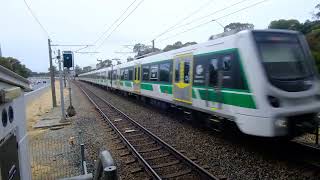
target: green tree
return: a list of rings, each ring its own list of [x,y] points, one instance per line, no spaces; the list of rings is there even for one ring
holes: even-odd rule
[[[228,32],[233,31],[237,32],[248,29],[254,29],[254,25],[249,23],[243,23],[238,22],[234,23],[231,23],[224,27],[224,32]]]
[[[303,24],[301,24],[298,20],[294,19],[284,20],[286,19],[279,19],[281,20],[277,20],[273,21],[270,23],[268,28],[271,29],[286,29],[300,31],[303,29]]]
[[[180,41],[175,42],[173,45],[168,45],[162,50],[165,52],[172,50],[177,49],[191,45],[198,44],[195,42],[188,42],[184,44]]]
[[[135,59],[130,56],[128,57],[127,58],[127,62],[133,61]]]
[[[154,48],[154,50],[151,46],[143,45],[145,44],[137,43],[139,44],[135,44],[133,48],[133,52],[137,53],[135,57],[143,56],[144,55],[154,52],[158,52],[161,50],[157,48]]]
[[[52,68],[53,66],[53,71],[55,76],[59,74],[59,73],[56,66],[53,65]],[[51,72],[50,67],[48,68],[48,72]]]
[[[82,68],[78,65],[76,65],[75,68],[75,74],[78,75],[82,73],[83,73],[83,72]]]
[[[320,19],[320,4],[317,4],[315,8],[316,8],[318,12],[315,13],[314,16],[316,19]]]
[[[29,69],[18,60],[14,58],[10,57],[0,57],[0,65],[26,78],[30,76],[32,72],[30,69]]]

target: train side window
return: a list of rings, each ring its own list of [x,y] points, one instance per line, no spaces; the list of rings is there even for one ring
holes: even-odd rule
[[[149,71],[149,66],[142,66],[142,80],[144,81],[148,81],[149,79],[149,75],[150,69]]]
[[[160,81],[165,82],[169,82],[170,78],[170,63],[162,63],[164,64],[160,64]]]
[[[120,79],[123,80],[124,80],[124,70],[120,70]]]
[[[138,72],[137,74],[138,68],[136,67],[134,67],[134,80],[138,80]]]
[[[217,86],[218,78],[218,62],[219,62],[218,58],[214,58],[210,60],[209,69],[209,84],[212,86]]]
[[[129,72],[128,71],[130,70],[126,69],[124,71],[124,80],[128,80],[129,78]]]
[[[226,55],[222,57],[222,67],[223,71],[230,71],[232,67],[232,55]]]
[[[190,81],[190,62],[184,62],[184,83],[189,83]]]
[[[137,78],[140,82],[140,75],[141,67],[139,66],[138,69]]]
[[[112,77],[113,80],[117,79],[117,77],[116,70],[113,70]]]
[[[127,80],[133,80],[133,68],[129,68],[129,79]]]
[[[180,78],[180,63],[179,59],[176,59],[175,62],[175,82],[179,82]]]
[[[150,80],[153,81],[157,81],[158,79],[158,65],[152,65],[150,69],[151,69],[150,74]]]

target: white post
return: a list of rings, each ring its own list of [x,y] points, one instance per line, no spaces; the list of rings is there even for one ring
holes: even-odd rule
[[[63,86],[63,77],[62,79],[63,74],[61,65],[61,61],[60,58],[61,60],[60,50],[58,50],[58,58],[57,56],[59,67],[59,75],[60,87],[60,91],[61,107],[61,121],[65,121],[65,112],[64,101]]]

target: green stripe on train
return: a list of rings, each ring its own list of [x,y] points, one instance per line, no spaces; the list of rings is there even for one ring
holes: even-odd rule
[[[251,94],[243,94],[235,92],[227,92],[221,91],[221,99],[220,101],[224,104],[232,105],[247,108],[256,109],[256,105]],[[216,102],[218,102],[217,92],[213,91],[215,90],[210,90],[208,91],[204,89],[199,89],[200,99],[202,100],[206,100]]]
[[[126,82],[124,82],[126,87],[132,87],[132,83],[130,82],[124,81]]]
[[[251,93],[248,93],[251,91],[245,90],[229,89],[223,88],[221,94],[222,94],[221,101],[224,104],[232,105],[247,108],[256,109],[256,105],[254,101],[253,97]],[[207,89],[199,89],[199,87],[192,89],[192,98],[195,99],[207,100],[209,101],[216,102],[218,101],[217,97],[217,93],[211,88]],[[172,93],[172,85],[168,84],[169,85],[161,85],[160,83],[160,89],[161,93],[173,94]],[[141,83],[141,89],[151,91],[153,91],[153,83]],[[199,93],[200,97],[197,97],[196,91],[200,92]],[[126,84],[128,83],[132,84],[129,82],[125,82]]]
[[[141,86],[140,84],[141,89],[146,90],[153,91],[153,87],[152,84],[142,83],[141,82]]]
[[[160,85],[160,89],[161,93],[172,94],[172,85]]]

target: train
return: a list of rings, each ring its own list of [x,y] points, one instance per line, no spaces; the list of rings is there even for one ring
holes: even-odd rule
[[[147,98],[185,109],[189,113],[199,113],[207,115],[195,120],[201,123],[206,122],[216,127],[224,127],[220,124],[233,123],[242,133],[254,136],[265,137],[294,137],[314,131],[318,124],[317,116],[320,109],[320,95],[319,78],[315,63],[304,35],[299,32],[288,30],[267,29],[269,30],[245,30],[232,34],[216,36],[205,42],[169,51],[138,58],[133,61],[96,70],[78,75],[79,80],[105,87],[143,98]]]

